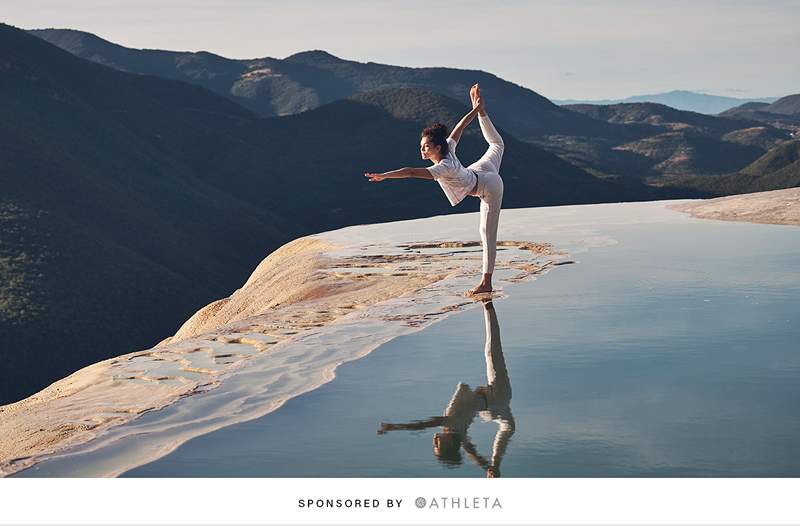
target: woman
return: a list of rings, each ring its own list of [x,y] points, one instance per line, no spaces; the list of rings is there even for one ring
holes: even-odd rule
[[[452,206],[456,205],[468,195],[480,198],[480,234],[483,246],[482,278],[479,284],[468,291],[469,295],[492,292],[492,274],[495,266],[497,233],[503,194],[503,181],[499,174],[504,148],[504,143],[488,116],[485,103],[481,97],[479,84],[475,84],[469,91],[473,109],[460,120],[448,137],[447,128],[439,123],[423,130],[420,145],[421,157],[435,163],[429,168],[405,168],[383,173],[365,173],[371,182],[377,182],[386,179],[418,178],[437,180]],[[489,143],[488,149],[478,161],[464,168],[454,153],[464,130],[474,119],[476,114],[485,140]]]

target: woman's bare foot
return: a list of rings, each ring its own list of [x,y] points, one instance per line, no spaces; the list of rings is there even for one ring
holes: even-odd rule
[[[473,295],[483,293],[492,292],[493,288],[491,282],[491,274],[484,274],[482,279],[480,283],[476,286],[472,288],[467,291],[466,295]]]
[[[484,101],[482,98],[479,84],[475,83],[470,89],[470,97],[473,109],[478,108],[480,116],[486,116],[486,110]]]
[[[478,284],[480,285],[472,288],[467,291],[467,295],[474,295],[483,293],[492,292],[493,288],[489,285]]]

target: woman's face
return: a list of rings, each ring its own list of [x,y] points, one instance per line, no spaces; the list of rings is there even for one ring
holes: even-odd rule
[[[435,145],[431,139],[426,136],[422,136],[420,143],[420,151],[422,159],[426,159],[434,161],[437,161],[441,159],[441,146]]]

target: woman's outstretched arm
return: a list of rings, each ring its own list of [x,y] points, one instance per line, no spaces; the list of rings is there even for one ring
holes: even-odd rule
[[[364,173],[365,177],[369,178],[370,182],[378,182],[387,179],[393,179],[416,178],[432,180],[433,178],[429,170],[425,168],[416,168],[406,167],[400,169],[382,173]]]
[[[474,119],[478,114],[480,110],[478,107],[475,107],[463,117],[456,125],[448,137],[457,142],[459,141],[464,130]]]
[[[423,420],[419,420],[406,423],[381,423],[381,426],[377,434],[384,434],[389,431],[396,430],[423,430],[432,427],[436,427],[444,425],[446,421],[446,417],[442,416],[438,416]]]

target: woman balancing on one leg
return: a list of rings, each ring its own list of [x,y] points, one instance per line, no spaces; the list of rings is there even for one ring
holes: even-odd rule
[[[480,234],[483,246],[482,278],[480,283],[468,291],[470,295],[492,291],[492,278],[496,257],[497,232],[503,194],[503,183],[499,171],[505,144],[488,117],[479,87],[476,83],[469,91],[473,109],[460,120],[448,137],[447,128],[441,124],[436,124],[423,130],[420,145],[421,157],[435,163],[429,168],[405,168],[383,173],[365,173],[371,182],[377,182],[386,179],[418,178],[437,180],[452,206],[456,205],[468,195],[480,198]],[[489,148],[479,160],[464,168],[454,153],[463,131],[474,119],[477,114],[484,139],[489,143]]]

